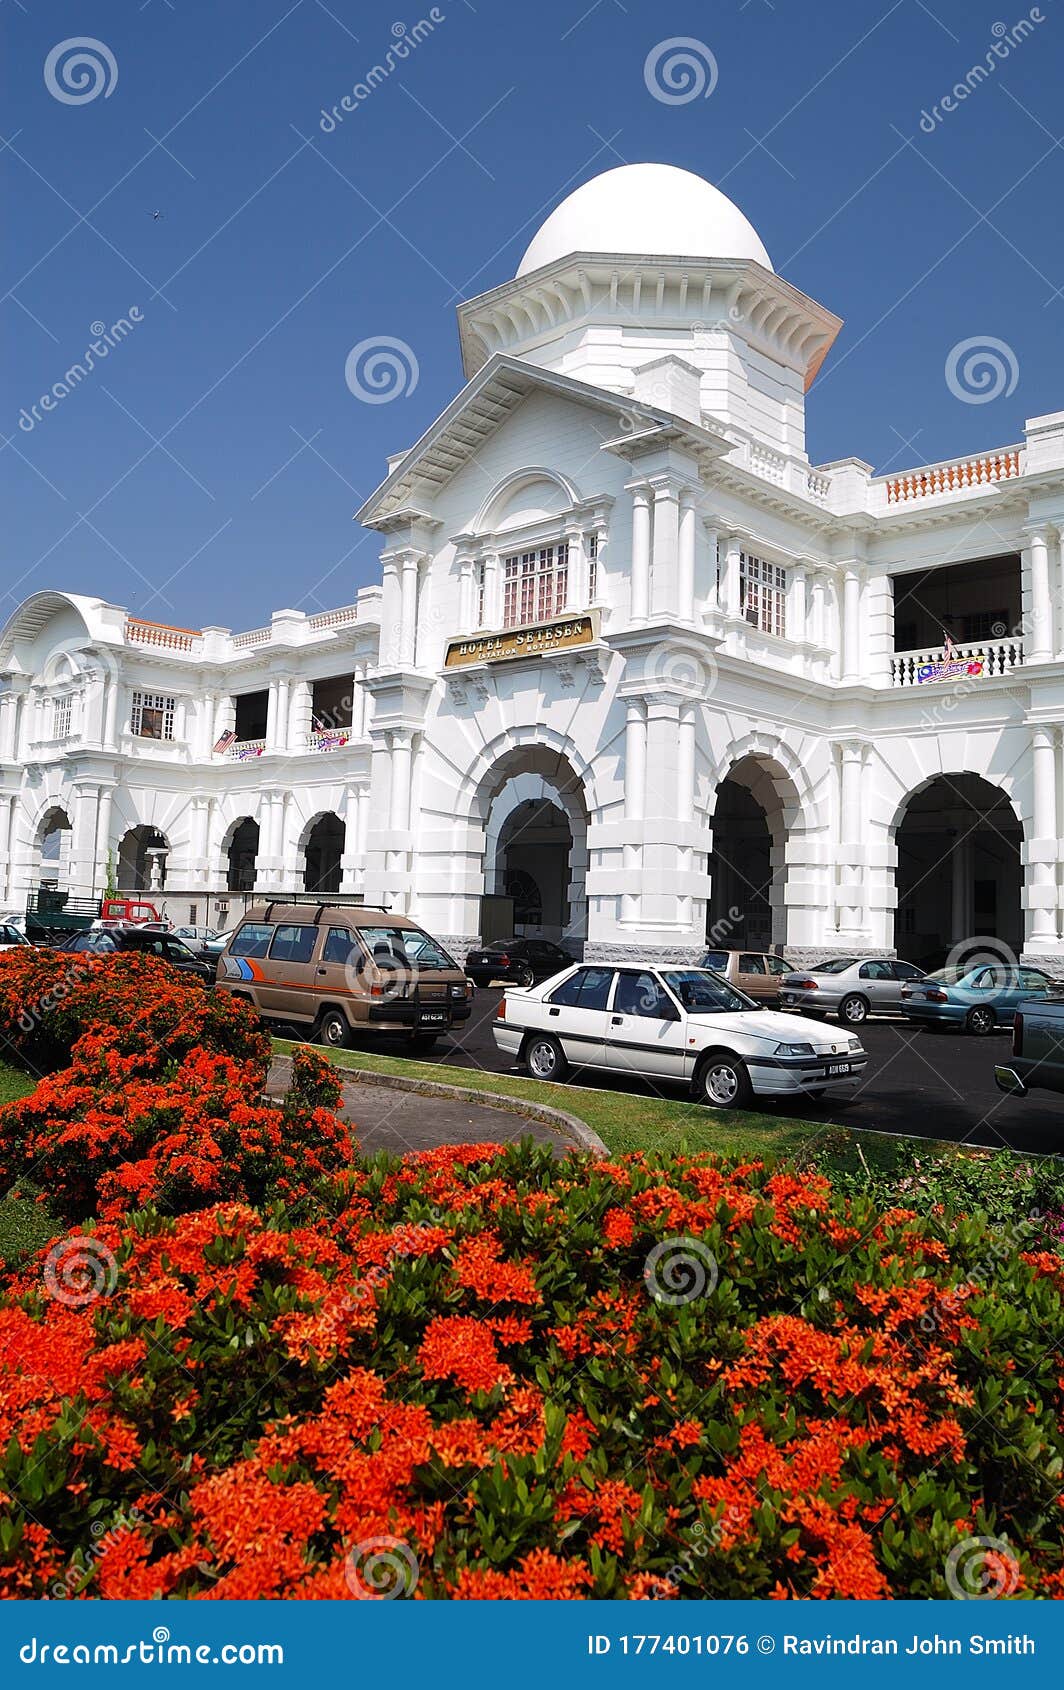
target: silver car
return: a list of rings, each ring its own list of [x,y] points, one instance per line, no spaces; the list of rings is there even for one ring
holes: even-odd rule
[[[834,1013],[845,1025],[860,1026],[871,1014],[902,1013],[901,988],[904,982],[923,979],[923,971],[911,964],[893,959],[841,956],[783,976],[780,982],[781,1007],[816,1014]]]

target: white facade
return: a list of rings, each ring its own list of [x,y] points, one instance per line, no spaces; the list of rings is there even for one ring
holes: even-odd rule
[[[467,387],[389,474],[358,516],[383,534],[382,581],[345,608],[311,616],[285,609],[252,633],[162,628],[98,600],[40,591],[18,609],[0,639],[0,906],[20,907],[42,882],[99,897],[111,872],[130,885],[160,881],[172,915],[246,885],[264,892],[322,888],[409,910],[460,951],[485,929],[483,895],[511,891],[521,927],[583,942],[587,956],[691,957],[712,928],[720,943],[784,946],[798,960],[854,948],[922,957],[979,935],[1064,967],[1061,899],[1064,685],[1064,412],[1028,421],[1024,440],[963,460],[880,477],[858,458],[812,467],[805,452],[805,397],[840,321],[773,273],[761,242],[739,210],[702,180],[663,166],[628,166],[579,188],[537,233],[516,277],[459,308]],[[517,624],[567,622],[590,613],[595,637],[570,649],[444,669],[448,644]],[[919,680],[943,654],[944,628],[969,676]]]

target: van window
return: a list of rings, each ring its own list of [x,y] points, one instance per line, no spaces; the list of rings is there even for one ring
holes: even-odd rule
[[[388,968],[407,966],[441,969],[457,969],[457,964],[429,935],[419,928],[407,929],[382,925],[359,927],[359,935],[376,963]]]
[[[352,953],[356,948],[356,942],[350,930],[329,928],[327,934],[322,954],[322,962],[346,965]]]
[[[269,953],[271,960],[301,963],[309,961],[313,954],[318,932],[317,926],[308,925],[279,925],[276,929]]]
[[[240,928],[230,945],[230,953],[235,956],[256,957],[266,957],[274,930],[271,925],[248,923]]]

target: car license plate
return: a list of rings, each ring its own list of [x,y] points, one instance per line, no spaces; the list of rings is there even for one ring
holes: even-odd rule
[[[848,1062],[841,1063],[828,1063],[826,1072],[829,1077],[834,1076],[846,1075],[852,1073],[852,1064]]]
[[[781,1004],[788,1005],[795,1001],[795,995],[791,993],[785,992],[781,994]]]
[[[420,1024],[445,1024],[448,1018],[447,1012],[443,1010],[433,1011],[422,1011],[419,1018]]]

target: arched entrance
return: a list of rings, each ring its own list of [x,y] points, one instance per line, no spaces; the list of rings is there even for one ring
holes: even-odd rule
[[[38,826],[35,842],[39,856],[38,882],[41,887],[50,890],[66,890],[69,878],[69,857],[72,838],[71,823],[67,812],[56,805],[45,812]]]
[[[249,891],[254,888],[256,876],[256,865],[260,840],[259,823],[250,817],[243,817],[231,828],[225,854],[226,888],[233,891]]]
[[[304,890],[328,895],[339,891],[341,879],[341,858],[345,848],[346,830],[344,822],[332,812],[317,818],[307,832],[304,850]]]
[[[711,890],[707,908],[707,937],[711,943],[728,948],[762,950],[781,948],[787,941],[787,908],[784,896],[786,840],[799,812],[798,794],[787,772],[770,758],[750,753],[734,763],[718,787],[712,821],[713,849],[710,860]]]
[[[141,824],[127,831],[119,843],[117,869],[117,888],[122,891],[137,891],[160,890],[165,886],[167,853],[169,849],[169,842],[159,830],[146,824]]]
[[[1021,824],[1008,797],[1000,788],[972,773],[939,775],[909,796],[895,830],[897,850],[895,944],[898,956],[926,968],[940,967],[952,952],[970,942],[972,951],[985,951],[987,939],[996,941],[1003,954],[1019,957],[1023,948]]]
[[[513,933],[581,946],[587,933],[586,875],[588,818],[582,782],[568,760],[550,747],[540,744],[514,748],[492,768],[478,795],[485,826],[484,890],[488,898],[512,899],[512,911],[482,911],[480,930],[495,937],[510,937],[492,930],[492,922],[512,925]]]

